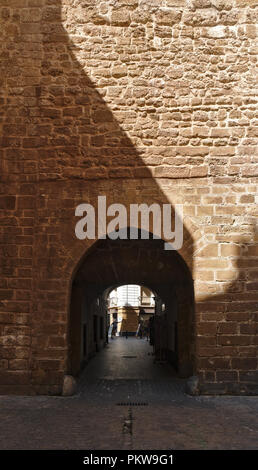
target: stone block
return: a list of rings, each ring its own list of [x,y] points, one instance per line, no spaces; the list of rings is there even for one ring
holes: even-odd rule
[[[64,378],[62,394],[64,396],[71,396],[75,394],[77,390],[77,383],[74,377],[70,375],[65,375]]]

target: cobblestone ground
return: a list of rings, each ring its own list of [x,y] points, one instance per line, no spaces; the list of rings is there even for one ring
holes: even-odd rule
[[[185,382],[177,378],[167,365],[153,364],[150,347],[143,341],[117,339],[90,362],[82,378],[78,394],[70,398],[56,397],[0,397],[0,449],[7,449],[170,449],[258,449],[258,397],[190,397],[184,393]],[[142,367],[145,359],[145,368],[142,374]],[[122,357],[132,355],[137,357]]]

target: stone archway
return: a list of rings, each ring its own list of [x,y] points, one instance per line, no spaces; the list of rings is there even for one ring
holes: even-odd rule
[[[105,345],[105,335],[98,341],[93,339],[94,318],[103,316],[103,305],[104,295],[111,287],[124,284],[131,284],[146,285],[164,301],[168,315],[168,326],[173,337],[177,329],[177,341],[169,352],[169,357],[181,377],[189,377],[195,372],[195,332],[193,282],[188,268],[182,257],[175,251],[165,251],[163,241],[155,239],[143,240],[113,240],[107,239],[97,241],[84,255],[75,274],[72,286],[69,325],[69,347],[68,372],[73,375],[78,375],[86,360],[94,353]],[[88,350],[83,352],[83,337],[87,331]]]

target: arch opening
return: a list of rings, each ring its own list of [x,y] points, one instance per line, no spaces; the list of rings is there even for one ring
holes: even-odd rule
[[[122,337],[135,336],[139,325],[144,319],[144,327],[149,326],[149,319],[153,316],[155,330],[153,349],[154,359],[164,361],[172,365],[180,377],[190,377],[195,371],[195,335],[193,283],[190,272],[183,258],[175,251],[165,251],[163,240],[150,237],[148,240],[144,239],[130,240],[118,240],[105,239],[96,241],[94,245],[83,257],[78,267],[73,280],[70,307],[69,332],[70,338],[68,364],[68,373],[77,377],[92,357],[109,343],[111,343],[110,326],[114,321],[119,321],[116,336]],[[112,306],[110,300],[114,292],[121,292],[126,287],[127,291],[138,288],[140,300],[137,306],[128,305]],[[150,304],[149,309],[144,308],[144,297],[150,297]]]
[[[157,295],[151,290],[148,287],[135,284],[126,284],[124,285],[118,286],[111,290],[108,288],[107,305],[107,322],[109,326],[109,332],[108,337],[113,339],[118,336],[126,337],[133,336],[141,338],[144,336],[149,340],[150,332],[150,327],[152,318],[155,318],[155,314]]]

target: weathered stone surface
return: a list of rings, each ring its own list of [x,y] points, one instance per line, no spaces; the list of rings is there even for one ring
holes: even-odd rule
[[[71,396],[75,394],[77,390],[77,383],[74,377],[70,375],[65,375],[64,378],[62,393],[63,396]]]
[[[172,25],[176,23],[179,23],[180,20],[182,15],[182,11],[178,10],[170,9],[161,9],[155,14],[155,18],[157,22],[157,24],[162,25]]]
[[[196,376],[192,376],[192,377],[188,379],[186,386],[186,394],[187,392],[190,396],[191,395],[195,396],[200,394],[199,382],[199,378]]]
[[[112,11],[111,16],[111,24],[115,26],[128,26],[130,23],[130,15],[127,9],[120,9],[116,11]]]

